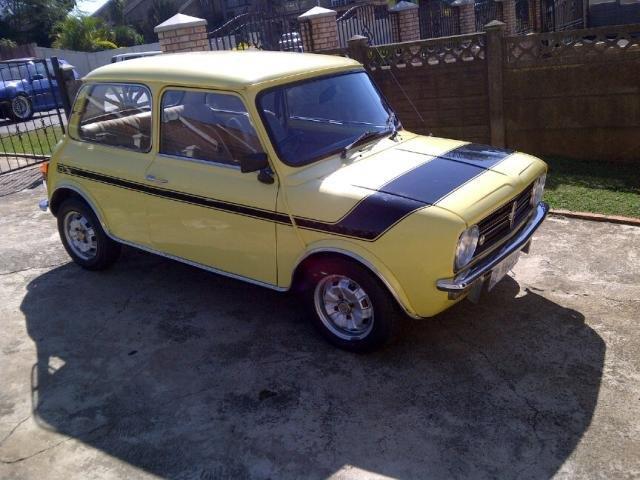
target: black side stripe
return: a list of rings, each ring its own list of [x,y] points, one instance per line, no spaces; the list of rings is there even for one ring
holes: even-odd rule
[[[291,225],[291,221],[288,215],[272,211],[260,209],[254,207],[227,202],[219,200],[151,186],[102,174],[64,165],[58,165],[58,171],[64,173],[115,186],[181,202],[219,210],[283,224]]]
[[[452,150],[438,157],[433,158],[400,175],[361,200],[336,223],[301,217],[293,217],[293,224],[303,229],[317,231],[369,241],[375,241],[400,221],[417,210],[437,203],[464,185],[511,155],[512,151],[499,149],[484,145],[468,144]],[[287,214],[156,187],[60,164],[57,171],[90,180],[173,200],[286,225],[292,225],[292,220]]]

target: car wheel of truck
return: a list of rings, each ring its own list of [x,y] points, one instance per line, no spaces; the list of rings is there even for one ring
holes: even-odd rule
[[[311,284],[308,301],[313,306],[314,324],[328,341],[340,348],[355,352],[368,352],[383,346],[392,336],[394,320],[398,313],[397,305],[386,287],[365,268],[352,262],[328,260],[312,266],[308,273]]]
[[[90,207],[83,201],[77,198],[69,198],[62,203],[57,213],[58,230],[64,247],[75,263],[88,270],[99,270],[106,269],[118,259],[121,248],[119,244],[108,237],[102,228],[98,219]]]
[[[29,119],[33,116],[33,108],[30,99],[26,95],[22,94],[17,94],[11,101],[9,109],[10,116],[13,120],[18,121],[25,121]]]

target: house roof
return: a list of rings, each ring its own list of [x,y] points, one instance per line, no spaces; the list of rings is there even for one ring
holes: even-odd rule
[[[293,80],[297,77],[311,76],[320,73],[329,73],[357,68],[360,64],[353,60],[337,56],[284,52],[248,50],[244,51],[218,51],[165,54],[120,62],[101,67],[86,75],[85,80],[157,82],[236,89],[241,89],[252,85],[282,79]]]

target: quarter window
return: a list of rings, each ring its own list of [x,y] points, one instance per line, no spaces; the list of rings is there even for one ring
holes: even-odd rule
[[[146,152],[151,148],[151,97],[147,88],[141,85],[131,84],[95,84],[86,86],[78,95],[77,105],[74,110],[79,107],[79,124],[75,133],[78,139],[113,146]],[[73,130],[70,135],[75,136]]]
[[[241,156],[261,151],[260,143],[247,111],[241,99],[233,95],[185,90],[167,90],[162,97],[162,126],[160,134],[160,153],[211,162],[234,165],[239,165]]]

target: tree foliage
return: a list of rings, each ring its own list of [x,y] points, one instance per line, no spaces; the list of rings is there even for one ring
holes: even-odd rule
[[[51,43],[51,33],[55,24],[63,20],[75,6],[75,0],[0,0],[0,30],[5,37],[14,41],[19,44],[32,43],[48,47]]]
[[[97,51],[107,49],[117,48],[115,42],[115,35],[109,26],[100,18],[82,15],[78,16],[69,15],[55,26],[55,39],[53,43],[53,47],[81,51]]]
[[[126,25],[118,25],[113,28],[114,39],[116,44],[120,47],[126,47],[130,46],[139,45],[144,42],[143,36],[139,33],[133,27]]]

